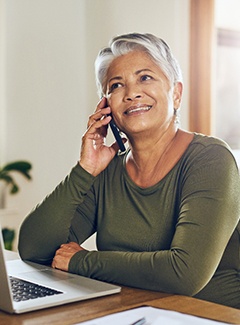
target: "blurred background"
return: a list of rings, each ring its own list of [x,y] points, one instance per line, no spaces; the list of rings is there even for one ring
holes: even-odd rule
[[[32,178],[30,182],[16,173],[15,177],[20,186],[20,192],[15,195],[7,195],[6,206],[0,210],[0,222],[18,230],[20,224],[28,212],[48,194],[66,175],[78,161],[81,139],[86,127],[88,117],[93,111],[99,99],[96,91],[94,71],[94,60],[99,50],[108,44],[109,39],[116,35],[131,32],[149,32],[161,37],[169,44],[183,71],[184,83],[184,95],[181,111],[181,122],[182,128],[198,132],[203,132],[222,137],[236,150],[240,149],[240,81],[239,77],[240,63],[240,21],[237,15],[240,11],[240,2],[235,0],[70,0],[0,0],[0,166],[12,161],[21,160],[31,161],[33,167],[31,171]],[[208,86],[205,94],[201,92],[201,100],[210,96],[209,105],[201,104],[199,109],[197,99],[200,93],[195,80],[191,75],[199,76],[194,66],[204,59],[210,68],[208,78],[200,82]],[[201,55],[201,51],[196,51],[196,46],[204,41],[210,43],[211,57],[206,59]],[[206,37],[194,36],[194,30],[203,31],[207,23],[210,27],[212,33],[205,32]],[[202,118],[197,116],[202,107],[210,117],[202,120],[199,129],[196,125]],[[198,7],[192,9],[200,4],[204,6],[200,11]],[[207,132],[201,125],[209,125]]]

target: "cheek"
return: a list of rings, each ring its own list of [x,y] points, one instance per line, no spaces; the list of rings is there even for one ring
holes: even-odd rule
[[[109,105],[111,109],[113,114],[117,114],[121,109],[121,105],[122,101],[120,97],[121,96],[119,96],[113,95],[115,96],[110,96],[108,99],[108,105]]]
[[[163,89],[165,90],[162,90],[161,94],[158,94],[158,97],[159,101],[166,105],[166,106],[171,107],[173,106],[173,94],[171,90]]]

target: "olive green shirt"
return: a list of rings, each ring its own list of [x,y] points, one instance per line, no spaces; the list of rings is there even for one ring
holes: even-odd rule
[[[188,295],[240,308],[240,257],[239,226],[240,206],[240,180],[238,168],[229,147],[219,139],[196,134],[194,138],[179,161],[163,179],[153,186],[146,188],[139,187],[129,177],[125,168],[125,155],[116,156],[102,173],[95,178],[77,164],[63,182],[39,205],[30,213],[23,223],[20,233],[19,250],[22,258],[42,263],[50,263],[56,250],[63,242],[75,241],[80,244],[97,231],[97,251],[80,251],[73,256],[69,265],[69,271],[77,274],[123,285],[184,295]]]

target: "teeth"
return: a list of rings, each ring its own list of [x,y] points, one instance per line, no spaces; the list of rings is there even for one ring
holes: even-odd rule
[[[146,111],[150,110],[152,106],[147,106],[143,107],[138,107],[130,110],[125,113],[128,114],[140,111]]]

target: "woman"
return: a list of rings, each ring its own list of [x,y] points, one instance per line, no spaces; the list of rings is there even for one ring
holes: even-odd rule
[[[135,34],[121,35],[113,39],[109,47],[100,51],[96,63],[96,74],[98,87],[101,99],[94,113],[90,116],[87,130],[82,139],[80,160],[67,177],[26,219],[21,227],[19,249],[22,258],[43,263],[51,263],[52,267],[102,280],[140,288],[193,296],[238,308],[240,307],[239,256],[239,244],[240,186],[238,169],[229,147],[222,140],[184,131],[178,127],[178,113],[182,97],[182,79],[180,69],[169,48],[165,42],[151,34]],[[105,145],[105,140],[108,130],[108,125],[112,118],[111,113],[119,129],[125,133],[129,143],[129,149],[122,155],[117,154],[118,146],[115,142],[110,146]],[[88,251],[82,248],[81,244],[96,231],[98,251]]]

